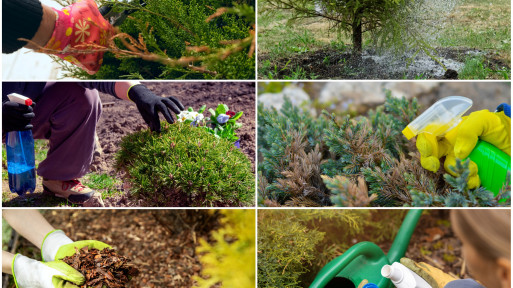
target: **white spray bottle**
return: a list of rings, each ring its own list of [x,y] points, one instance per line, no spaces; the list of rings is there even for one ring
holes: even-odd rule
[[[392,265],[384,265],[381,270],[382,276],[390,279],[396,288],[433,288],[426,281],[405,266],[395,261]]]

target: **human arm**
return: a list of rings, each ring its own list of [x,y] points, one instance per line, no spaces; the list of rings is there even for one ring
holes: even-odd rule
[[[55,229],[40,213],[40,212],[34,209],[16,209],[14,210],[10,209],[8,210],[2,210],[3,218],[8,222],[11,227],[26,239],[36,246],[36,247],[41,248],[44,239],[46,235]]]
[[[12,53],[23,47],[31,49],[37,49],[36,45],[23,41],[19,41],[18,38],[30,39],[34,43],[41,47],[45,46],[50,39],[55,25],[56,17],[51,7],[42,4],[37,0],[4,0],[2,3],[3,40],[2,53]]]
[[[89,89],[97,89],[102,92],[110,94],[121,99],[133,101],[136,105],[141,115],[152,131],[160,132],[161,128],[160,126],[159,113],[162,113],[168,123],[174,123],[172,113],[178,114],[185,109],[184,108],[183,104],[176,98],[172,96],[164,97],[158,96],[145,86],[138,81],[120,81],[118,82],[85,82],[78,84]]]
[[[29,13],[16,6],[18,1],[7,0],[3,7],[3,32],[8,34],[2,40],[9,45],[2,52],[11,53],[22,47],[20,43],[29,48],[42,52],[55,55],[79,67],[90,74],[95,74],[99,69],[103,61],[103,54],[108,48],[108,41],[115,32],[109,22],[102,17],[94,0],[79,0],[61,10],[54,9],[41,4],[36,0],[20,0],[22,8],[29,4],[33,9]],[[30,39],[28,43],[24,40],[18,40],[19,38]],[[21,22],[26,20],[30,25]],[[20,17],[20,15],[27,16],[29,17]],[[22,28],[15,27],[17,25]]]

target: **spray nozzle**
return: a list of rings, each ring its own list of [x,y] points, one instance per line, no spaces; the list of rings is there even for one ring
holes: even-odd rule
[[[470,109],[473,103],[471,99],[461,96],[450,96],[441,99],[434,104],[409,124],[402,132],[406,137],[409,140],[417,135],[421,133],[429,133],[438,136],[442,136],[453,128],[458,125],[463,114]]]
[[[16,93],[12,93],[7,96],[8,97],[10,101],[18,103],[23,105],[30,106],[33,104],[32,99],[29,98]]]

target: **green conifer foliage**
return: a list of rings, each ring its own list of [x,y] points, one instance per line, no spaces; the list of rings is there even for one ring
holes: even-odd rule
[[[178,59],[184,56],[202,56],[202,61],[186,61],[180,65],[162,64],[162,61],[148,61],[136,56],[119,58],[109,51],[104,55],[102,68],[94,75],[89,75],[80,69],[61,61],[65,66],[70,76],[86,79],[121,79],[125,78],[134,79],[255,79],[255,59],[254,54],[250,52],[250,42],[246,42],[234,51],[228,52],[227,48],[236,41],[248,38],[255,22],[254,6],[248,6],[254,1],[225,1],[203,0],[146,0],[147,5],[143,8],[117,1],[115,9],[120,10],[131,8],[136,10],[125,21],[119,28],[122,33],[127,33],[135,39],[139,40],[141,36],[149,52],[159,57],[170,59]],[[225,13],[207,22],[207,19],[221,7],[229,7]],[[116,45],[122,48],[126,47],[116,39]],[[203,51],[195,51],[194,47],[201,47]],[[98,1],[101,6],[109,1]]]
[[[132,185],[131,190],[136,196],[156,206],[247,206],[254,205],[254,177],[249,159],[229,141],[216,137],[205,130],[183,123],[170,124],[162,122],[162,133],[154,133],[148,130],[140,131],[124,137],[121,142],[116,165],[118,169],[128,173],[127,179]]]
[[[442,168],[436,174],[423,169],[420,163],[420,156],[415,146],[415,141],[407,141],[401,131],[420,113],[416,99],[394,98],[387,90],[385,103],[374,111],[355,117],[345,116],[340,119],[336,115],[323,112],[321,116],[315,117],[307,111],[293,106],[287,99],[281,110],[259,108],[259,182],[259,205],[268,206],[325,206],[329,205],[346,206],[508,206],[510,201],[499,201],[508,198],[509,185],[503,188],[503,192],[495,197],[483,188],[470,189],[465,185],[469,174],[468,165],[458,163],[454,170],[461,176],[455,177],[445,174]]]

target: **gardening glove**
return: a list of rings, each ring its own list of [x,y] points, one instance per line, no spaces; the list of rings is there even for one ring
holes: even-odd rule
[[[461,123],[451,130],[442,137],[437,137],[428,133],[423,133],[419,134],[416,144],[421,156],[421,163],[422,167],[430,171],[434,172],[438,171],[440,164],[439,158],[446,156],[444,167],[446,171],[455,176],[458,176],[448,167],[455,166],[456,162],[456,158],[461,159],[467,158],[476,145],[479,139],[490,143],[509,155],[511,155],[511,134],[510,129],[511,125],[511,121],[504,111],[496,112],[491,112],[487,110],[472,112],[469,116],[463,117]],[[468,187],[472,189],[480,186],[480,180],[478,174],[478,166],[471,160],[469,166],[470,174],[468,180]]]
[[[445,273],[441,270],[423,262],[417,263],[412,260],[408,258],[401,258],[399,262],[428,282],[432,288],[444,288],[448,283],[452,281],[457,280],[457,278]]]
[[[102,250],[105,248],[111,248],[111,246],[105,243],[99,241],[91,240],[73,241],[68,237],[65,234],[62,230],[54,230],[46,235],[41,247],[42,257],[43,261],[48,261],[61,260],[66,257],[74,255],[76,252],[86,246],[91,249],[93,248],[95,249]]]
[[[107,41],[115,34],[114,29],[107,20],[102,17],[94,0],[78,0],[77,2],[60,10],[54,9],[57,17],[54,31],[51,38],[44,48],[51,53],[79,67],[92,75],[98,71],[103,61],[103,54],[108,47]]]
[[[79,272],[64,262],[62,261],[42,262],[31,259],[20,254],[16,254],[12,266],[13,277],[18,288],[77,288],[85,282],[85,277]]]
[[[30,122],[35,116],[33,110],[35,103],[30,106],[28,106],[11,101],[7,100],[2,103],[2,130],[4,134],[11,131],[18,131],[31,130],[33,127]]]
[[[129,88],[128,95],[129,99],[134,102],[143,118],[152,131],[160,132],[161,130],[158,112],[160,111],[164,116],[168,123],[174,123],[173,117],[169,110],[177,114],[184,110],[184,107],[180,101],[174,97],[171,96],[167,97],[160,97],[156,95],[143,85],[139,84]]]

